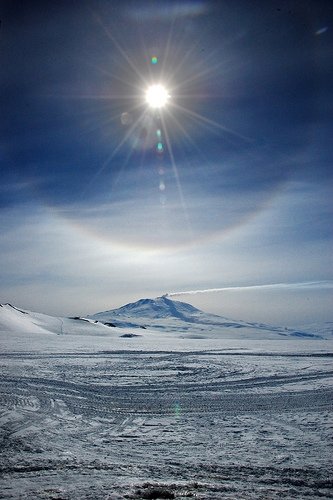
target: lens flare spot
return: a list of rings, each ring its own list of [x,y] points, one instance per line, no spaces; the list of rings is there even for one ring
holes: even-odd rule
[[[158,63],[158,59],[157,56],[153,56],[151,59],[151,63],[154,65],[156,65]]]
[[[159,190],[163,192],[165,189],[165,184],[162,180],[159,185]]]
[[[164,149],[164,147],[162,142],[158,142],[156,148],[158,153],[163,153]]]
[[[181,406],[179,402],[177,401],[175,404],[175,409],[174,407],[175,413],[176,414],[174,415],[179,416],[181,412]]]

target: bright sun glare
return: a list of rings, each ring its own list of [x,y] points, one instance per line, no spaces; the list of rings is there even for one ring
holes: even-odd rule
[[[169,95],[167,90],[164,86],[159,84],[154,84],[156,85],[152,85],[147,89],[146,94],[146,101],[149,106],[153,108],[161,108],[165,106],[170,96]]]

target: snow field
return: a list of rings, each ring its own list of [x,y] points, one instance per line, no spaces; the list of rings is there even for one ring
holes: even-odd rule
[[[332,482],[330,477],[332,426],[332,356],[318,340],[304,351],[304,344],[293,341],[286,350],[274,352],[270,341],[261,342],[259,351],[247,340],[233,348],[221,341],[219,351],[212,340],[209,350],[202,350],[197,339],[190,350],[172,350],[169,339],[169,350],[149,350],[141,338],[119,339],[127,349],[105,350],[106,338],[95,339],[95,350],[66,352],[65,346],[68,339],[72,349],[79,341],[78,337],[56,336],[58,352],[48,352],[40,347],[40,352],[6,352],[1,355],[1,481],[2,498],[47,498],[70,499],[99,498],[187,498],[191,496],[200,499],[244,498],[248,499],[303,498],[332,498]]]

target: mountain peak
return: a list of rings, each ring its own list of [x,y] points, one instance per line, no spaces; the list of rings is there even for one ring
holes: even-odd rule
[[[157,318],[174,317],[185,320],[187,319],[187,315],[200,312],[198,309],[189,304],[178,301],[174,301],[167,297],[167,294],[154,299],[144,298],[132,303],[127,304],[119,308],[112,311],[114,315],[119,316],[129,315],[131,316]]]

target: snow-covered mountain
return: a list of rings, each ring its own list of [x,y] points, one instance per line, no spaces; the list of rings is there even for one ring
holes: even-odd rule
[[[0,304],[0,331],[4,331],[20,333],[57,333],[59,332],[61,324],[59,319],[49,316],[20,309],[8,303],[6,304]]]
[[[161,335],[162,333],[183,338],[203,338],[274,339],[286,337],[321,338],[332,338],[332,325],[319,327],[295,329],[258,323],[232,320],[221,316],[204,312],[187,303],[172,300],[166,296],[162,296],[155,299],[141,299],[136,302],[125,305],[119,308],[94,314],[85,318],[77,317],[55,317],[20,309],[10,304],[0,304],[0,332],[39,334],[80,335],[121,337]]]
[[[6,332],[14,334],[46,334],[69,335],[109,335],[113,329],[108,328],[106,325],[97,321],[76,317],[69,318],[63,317],[55,317],[43,314],[20,309],[8,303],[6,304],[0,304],[0,332]]]
[[[146,328],[179,332],[189,332],[196,335],[210,332],[216,335],[222,335],[228,333],[234,335],[247,337],[252,336],[256,337],[262,333],[269,337],[286,336],[322,338],[322,335],[314,334],[306,330],[297,330],[276,326],[267,325],[262,323],[252,323],[241,321],[232,320],[221,316],[204,312],[187,303],[172,300],[166,296],[162,296],[155,299],[141,299],[136,302],[125,305],[117,309],[101,312],[88,317],[97,321],[111,323],[119,327],[135,327]]]
[[[124,321],[137,321],[137,319],[141,325],[141,320],[148,321],[165,318],[172,319],[179,319],[186,322],[193,322],[201,316],[208,316],[207,314],[189,304],[182,302],[170,300],[165,296],[154,299],[141,299],[136,302],[125,305],[120,308],[98,313],[87,317],[104,321],[108,321],[112,318],[118,323]]]

